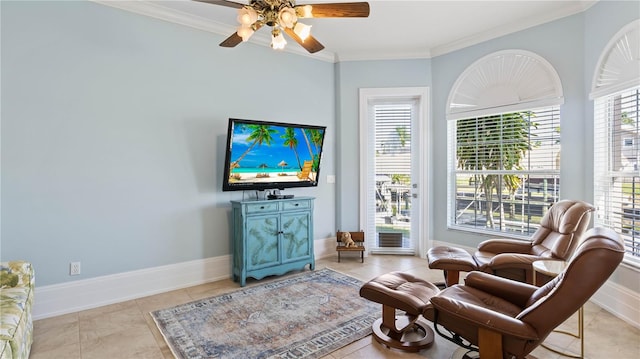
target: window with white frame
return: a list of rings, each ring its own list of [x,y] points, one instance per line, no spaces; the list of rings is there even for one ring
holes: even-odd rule
[[[638,146],[626,146],[625,139],[630,137],[636,139],[640,136],[639,114],[640,110],[640,86],[625,91],[596,99],[594,117],[595,124],[594,149],[594,202],[598,209],[597,215],[595,220],[596,224],[612,228],[622,235],[628,257],[635,258],[640,264],[640,173],[638,165],[640,154]]]
[[[621,234],[625,247],[625,262],[640,267],[640,150],[637,145],[640,134],[640,69],[637,65],[640,61],[640,19],[627,25],[614,35],[600,56],[593,79],[590,98],[594,100],[594,203],[597,208],[594,225],[608,227]]]
[[[450,143],[455,143],[451,157],[453,210],[449,221],[452,226],[478,230],[505,232],[513,234],[528,235],[534,232],[538,227],[540,220],[549,207],[558,200],[560,185],[559,163],[560,149],[560,119],[558,106],[541,109],[462,119],[449,122]]]
[[[558,200],[560,191],[560,106],[563,102],[561,83],[555,70],[546,60],[531,52],[520,50],[505,50],[485,56],[467,68],[456,81],[449,96],[447,113],[448,127],[448,227],[461,230],[508,233],[512,236],[527,237],[539,227],[539,222],[550,206]]]

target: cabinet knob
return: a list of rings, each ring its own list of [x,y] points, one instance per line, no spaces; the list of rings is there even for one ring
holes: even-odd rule
[[[264,206],[261,206],[260,209],[264,209]]]
[[[296,203],[295,206],[299,206],[299,203]]]

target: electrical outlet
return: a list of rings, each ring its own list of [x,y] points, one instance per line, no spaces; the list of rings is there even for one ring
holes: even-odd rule
[[[81,271],[81,263],[79,262],[71,262],[70,264],[69,271],[69,275],[73,276],[76,275],[80,275]]]

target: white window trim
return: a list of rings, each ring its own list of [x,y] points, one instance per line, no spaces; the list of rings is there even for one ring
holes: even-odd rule
[[[640,69],[636,66],[640,61],[640,18],[624,26],[612,37],[603,50],[597,63],[592,80],[591,92],[589,96],[589,100],[594,100],[594,127],[598,125],[597,112],[597,101],[602,98],[611,96],[629,89],[640,86]],[[623,264],[640,272],[640,258],[625,254]],[[594,156],[594,167],[601,164],[595,163],[598,157],[597,152]],[[599,193],[594,193],[594,200],[599,197]],[[594,189],[597,179],[594,172]],[[594,143],[598,140],[594,136]],[[599,136],[596,131],[595,136]]]
[[[613,99],[618,93],[613,93],[595,99],[594,109],[594,203],[597,208],[596,216],[594,219],[594,225],[607,227],[615,230],[620,233],[619,223],[614,219],[619,216],[624,216],[621,214],[616,215],[615,209],[615,205],[621,205],[623,201],[610,200],[618,193],[611,186],[612,179],[623,177],[638,177],[640,174],[637,169],[633,170],[616,170],[608,169],[611,162],[610,158],[611,142],[606,139],[610,138],[609,134],[612,114],[608,107]],[[637,270],[640,270],[640,257],[626,253],[622,262]],[[623,152],[625,146],[616,149]],[[634,89],[640,87],[634,85]],[[610,204],[612,208],[608,208]]]
[[[614,94],[640,85],[640,70],[638,67],[640,52],[638,48],[640,45],[640,18],[626,25],[614,35],[605,47],[598,60],[592,80],[591,92],[589,96],[590,100]]]
[[[447,102],[447,120],[453,120],[506,113],[529,109],[557,106],[564,103],[563,92],[560,78],[555,69],[546,59],[532,52],[518,49],[512,49],[492,53],[481,58],[473,63],[458,77],[451,90]],[[535,85],[534,91],[526,91],[532,89],[531,85]],[[541,92],[541,88],[546,90]]]

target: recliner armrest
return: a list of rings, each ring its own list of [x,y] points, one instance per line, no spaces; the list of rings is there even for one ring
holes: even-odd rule
[[[494,270],[505,268],[517,268],[527,270],[532,270],[532,263],[537,260],[546,259],[536,255],[516,253],[502,253],[494,256],[485,266],[489,267]]]
[[[524,308],[531,297],[538,287],[529,284],[511,280],[482,272],[470,272],[465,279],[465,285],[474,288],[492,295],[506,300],[514,304]]]
[[[530,241],[525,241],[509,239],[491,239],[483,241],[479,244],[477,250],[482,252],[501,253],[507,252],[512,253],[524,253],[522,254],[530,253],[532,245]]]
[[[504,314],[451,298],[437,295],[432,298],[431,302],[437,312],[439,311],[445,313],[447,317],[454,317],[463,322],[472,322],[475,326],[486,328],[496,332],[527,340],[539,340],[536,330],[527,323]],[[442,314],[435,314],[438,316]]]

